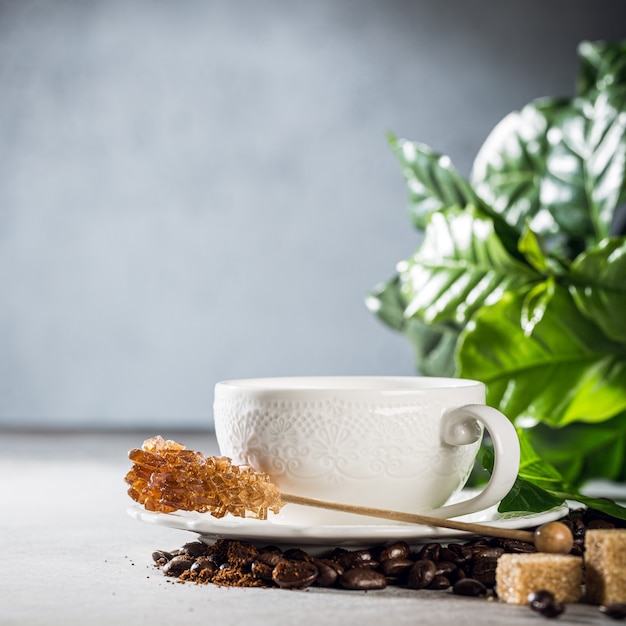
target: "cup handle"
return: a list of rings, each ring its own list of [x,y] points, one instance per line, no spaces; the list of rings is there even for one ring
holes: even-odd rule
[[[520,448],[518,436],[513,425],[506,416],[493,407],[477,404],[470,404],[449,411],[442,417],[441,435],[445,443],[454,446],[471,444],[478,440],[483,432],[478,422],[483,423],[489,432],[494,446],[494,466],[490,480],[479,494],[469,499],[428,511],[429,515],[446,518],[455,517],[484,510],[498,503],[511,489],[517,477],[520,459]]]

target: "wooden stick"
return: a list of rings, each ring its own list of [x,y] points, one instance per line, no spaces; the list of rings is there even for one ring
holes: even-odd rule
[[[418,514],[415,514],[341,503],[316,499],[289,494],[281,493],[283,502],[356,514],[396,521],[405,522],[462,531],[481,535],[512,539],[532,543],[534,542],[535,534],[530,531],[502,528],[476,523],[464,522]]]

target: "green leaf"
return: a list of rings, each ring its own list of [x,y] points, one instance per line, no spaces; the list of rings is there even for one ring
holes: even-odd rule
[[[548,273],[550,269],[549,259],[545,249],[543,240],[538,234],[533,231],[528,220],[527,220],[519,240],[518,248],[528,263],[540,273]]]
[[[478,195],[510,224],[522,231],[526,222],[530,223],[532,230],[545,238],[551,249],[569,257],[580,250],[593,231],[585,185],[583,161],[563,139],[570,134],[584,135],[583,120],[578,109],[568,100],[541,99],[529,104],[521,110],[509,114],[493,129],[476,157],[470,179]]]
[[[520,322],[525,293],[506,293],[498,302],[479,311],[461,335],[458,354],[459,376],[483,381],[488,386],[488,403],[497,407],[512,420],[534,421],[559,426],[576,421],[599,422],[609,419],[626,409],[626,354],[623,347],[608,340],[593,323],[579,312],[565,288],[557,286],[541,318],[530,337],[525,336]]]
[[[457,173],[448,157],[434,152],[426,145],[397,138],[390,134],[389,142],[399,161],[407,184],[409,203],[409,212],[415,227],[421,230],[425,228],[428,217],[434,212],[453,206],[465,206],[469,204],[479,204],[479,200],[474,191],[466,180]]]
[[[503,498],[498,507],[499,513],[537,513],[547,511],[564,503],[564,498],[553,494],[549,491],[545,490],[518,476],[510,492]]]
[[[578,502],[590,508],[604,513],[618,519],[626,520],[626,507],[625,507],[610,499],[606,498],[600,498],[587,496],[576,492],[557,492],[555,495],[566,499]]]
[[[405,333],[413,348],[416,367],[418,371],[427,376],[434,376],[451,377],[457,375],[454,357],[459,335],[458,329],[426,325],[415,319],[407,320]]]
[[[562,504],[566,500],[575,501],[619,519],[626,519],[626,508],[610,499],[589,497],[572,488],[554,467],[542,456],[535,451],[525,431],[518,429],[521,452],[521,462],[518,476],[511,491],[503,499],[498,508],[499,513],[542,512]],[[493,454],[492,450],[486,450],[483,457],[483,465],[491,472],[493,468]]]
[[[526,430],[525,435],[539,455],[548,462],[554,465],[568,482],[574,485],[580,485],[588,476],[614,481],[624,480],[624,451],[626,447],[626,412],[604,422],[590,424],[586,423],[572,423],[560,428],[551,427],[545,424],[538,424]]]
[[[616,341],[626,344],[626,238],[606,239],[595,247],[580,255],[571,266],[570,275],[571,282],[570,291],[576,304],[583,313],[600,327],[606,336]]]
[[[581,99],[565,100],[540,99],[507,116],[493,130],[476,157],[471,178],[478,195],[520,231],[525,221],[529,221],[532,229],[546,238],[551,249],[572,258],[586,246],[609,235],[615,211],[626,194],[626,88],[622,87],[594,93],[592,100]]]
[[[582,145],[578,146],[578,152],[584,165],[585,173],[584,181],[587,193],[590,216],[595,230],[596,240],[600,240],[610,235],[615,212],[618,206],[626,197],[626,86],[619,89],[599,93],[592,104],[583,106],[582,110],[585,117],[585,134]],[[581,139],[576,137],[564,137],[564,141]],[[574,140],[569,144],[574,149]]]
[[[397,331],[403,331],[406,322],[404,314],[405,304],[401,294],[399,277],[397,275],[389,280],[376,286],[367,296],[365,301],[367,308],[386,324]]]
[[[522,477],[522,471],[520,468],[520,472],[513,486],[508,494],[503,498],[498,507],[499,513],[532,513],[543,512],[563,504],[564,499],[553,494],[549,491],[537,485]],[[493,471],[494,457],[493,449],[486,449],[482,451],[482,457],[481,462],[484,468],[491,473]],[[557,485],[561,486],[560,481]]]
[[[578,94],[585,96],[593,96],[596,92],[614,88],[626,83],[626,42],[596,42],[584,41],[579,44],[578,51],[581,62],[581,69],[578,84]]]
[[[531,337],[536,325],[542,320],[548,305],[554,294],[555,284],[551,278],[543,282],[536,285],[524,296],[522,304],[520,323],[525,337]]]
[[[455,375],[455,367],[454,356],[459,333],[459,329],[443,327],[439,328],[427,325],[415,319],[407,319],[404,314],[405,303],[400,290],[400,278],[396,276],[386,282],[377,286],[366,298],[366,306],[382,321],[395,330],[405,333],[413,349],[416,369],[424,375],[449,377]]]
[[[402,294],[406,304],[405,316],[418,319],[429,324],[449,323],[461,326],[465,325],[475,312],[486,304],[497,301],[505,290],[531,284],[541,279],[540,275],[526,264],[520,262],[508,253],[495,231],[493,220],[476,208],[469,206],[465,209],[455,208],[442,210],[431,215],[421,246],[412,258],[398,266],[401,278]]]

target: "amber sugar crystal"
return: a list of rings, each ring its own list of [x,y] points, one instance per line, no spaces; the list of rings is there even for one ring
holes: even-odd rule
[[[266,473],[255,471],[252,467],[234,465],[228,457],[206,457],[200,452],[185,449],[185,445],[156,436],[145,441],[140,449],[134,449],[129,452],[129,459],[134,463],[124,480],[129,484],[128,495],[150,511],[169,513],[177,510],[207,512],[220,519],[229,513],[233,516],[266,519],[269,511],[277,513],[282,505],[279,492]]]

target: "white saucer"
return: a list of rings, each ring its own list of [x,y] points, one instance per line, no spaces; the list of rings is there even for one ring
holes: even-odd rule
[[[128,514],[136,520],[156,525],[195,532],[207,543],[223,538],[245,540],[255,543],[269,543],[281,546],[296,545],[302,547],[306,546],[347,547],[371,545],[403,540],[410,544],[417,544],[445,540],[458,537],[468,539],[471,535],[460,531],[409,524],[315,525],[291,524],[280,520],[280,515],[263,520],[228,516],[220,519],[214,517],[207,513],[181,511],[167,514],[151,512],[136,504],[128,508]],[[497,506],[477,513],[454,518],[463,521],[488,524],[496,527],[513,529],[530,528],[561,518],[569,512],[566,504],[538,513],[515,516],[497,513]]]

